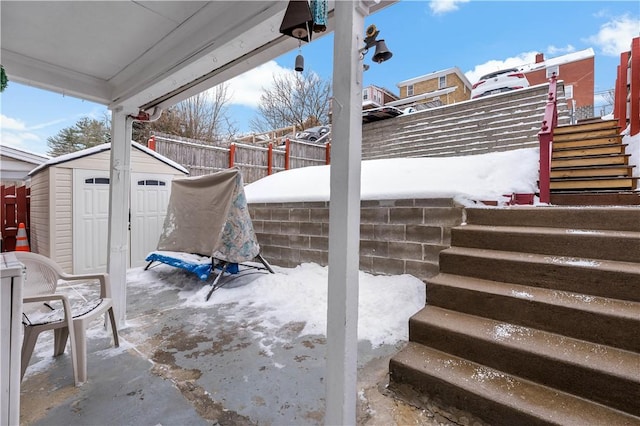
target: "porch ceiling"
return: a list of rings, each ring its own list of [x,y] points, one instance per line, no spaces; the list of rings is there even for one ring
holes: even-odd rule
[[[296,41],[279,33],[279,27],[287,5],[286,1],[130,1],[3,1],[0,6],[1,22],[1,61],[10,80],[115,107],[122,106],[128,109],[149,109],[154,106],[167,106],[214,86],[297,47]]]

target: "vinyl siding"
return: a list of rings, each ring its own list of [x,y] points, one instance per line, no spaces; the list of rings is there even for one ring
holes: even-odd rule
[[[52,229],[51,235],[54,242],[55,250],[52,257],[65,271],[71,273],[73,270],[73,243],[72,234],[73,226],[72,203],[72,169],[64,167],[51,167],[52,176],[55,180],[55,194],[53,194],[52,207],[55,217],[55,225]]]
[[[50,237],[49,214],[50,210],[49,201],[50,197],[49,184],[49,169],[32,177],[31,182],[30,226],[31,230],[31,236],[30,247],[31,251],[41,254],[45,256],[49,257],[51,252],[50,247]]]

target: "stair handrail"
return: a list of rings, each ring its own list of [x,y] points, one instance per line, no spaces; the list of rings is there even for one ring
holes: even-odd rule
[[[629,136],[634,136],[640,132],[640,37],[636,37],[632,39],[630,51],[620,53],[620,64],[617,68],[617,74],[614,98],[614,119],[618,121],[620,128],[625,129],[628,125],[630,128]]]
[[[538,133],[540,151],[539,170],[539,197],[541,203],[550,203],[550,183],[551,161],[553,137],[553,132],[557,125],[557,77],[554,71],[549,81],[549,88],[547,102],[541,127],[541,129]]]

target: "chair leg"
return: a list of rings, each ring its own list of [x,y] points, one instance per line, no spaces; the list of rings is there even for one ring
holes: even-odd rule
[[[74,321],[73,323],[75,344],[74,353],[74,366],[77,366],[77,370],[73,369],[76,374],[76,386],[78,386],[86,381],[87,377],[87,364],[86,362],[87,356],[86,333],[84,321]]]
[[[63,327],[54,330],[54,356],[58,356],[64,353],[69,334],[69,330],[68,327]]]
[[[113,334],[114,344],[115,347],[119,347],[119,339],[116,324],[114,312],[112,307],[108,309],[108,313]]]
[[[24,332],[23,343],[21,351],[21,381],[24,376],[35,346],[39,333],[34,331],[32,327],[24,327]]]

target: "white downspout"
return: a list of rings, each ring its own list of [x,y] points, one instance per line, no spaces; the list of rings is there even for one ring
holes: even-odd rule
[[[370,10],[362,1],[335,1],[333,94],[332,155],[330,170],[330,211],[328,294],[327,322],[326,385],[325,425],[355,425],[356,419],[357,372],[357,327],[358,319],[360,198],[362,126],[361,112],[362,106],[362,80],[363,64],[358,50],[364,45],[364,18]]]

